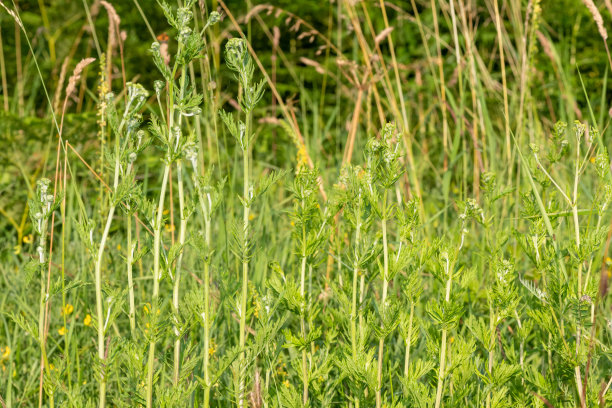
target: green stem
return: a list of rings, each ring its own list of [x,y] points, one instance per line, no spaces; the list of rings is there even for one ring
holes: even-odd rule
[[[132,224],[131,220],[132,214],[128,214],[126,219],[127,223],[126,227],[127,231],[127,267],[128,285],[129,307],[129,313],[130,329],[133,339],[135,335],[136,324],[135,326],[135,302],[134,293],[133,270],[133,258],[135,247],[135,243],[132,243]]]
[[[488,346],[488,367],[489,375],[492,376],[493,367],[494,359],[494,351],[496,323],[496,316],[492,306],[490,306],[490,325],[489,329],[491,334],[490,343]],[[487,393],[486,403],[486,407],[489,408],[491,407],[492,390]]]
[[[384,261],[383,278],[383,283],[381,303],[381,316],[384,316],[386,308],[385,306],[388,289],[388,271],[389,267],[388,256],[387,227],[387,197],[388,193],[386,189],[383,195],[382,224],[383,246],[383,257]],[[380,408],[382,404],[382,374],[383,364],[384,342],[384,337],[381,337],[379,342],[378,359],[378,365],[376,399],[376,408]]]
[[[133,215],[128,207],[128,213],[126,218],[127,240],[127,254],[126,258],[127,266],[128,288],[129,306],[129,312],[130,330],[133,339],[135,336],[136,327],[135,322],[135,300],[134,293],[133,270],[133,260],[135,247],[135,243],[132,242],[132,220],[131,218]],[[131,163],[128,167],[127,174],[129,176],[133,167]]]
[[[183,167],[180,159],[177,163],[177,175],[178,181],[179,203],[180,226],[179,237],[179,245],[183,246],[185,242],[187,221],[184,210],[185,204],[184,199],[183,176]],[[173,289],[173,306],[176,320],[178,319],[179,309],[180,277],[183,253],[183,249],[178,256]],[[178,330],[175,325],[175,336],[177,336],[174,346],[174,354],[173,379],[174,385],[178,385],[180,362],[180,343],[181,343]]]
[[[105,246],[109,233],[117,203],[112,203],[109,209],[104,230],[101,239],[96,258],[94,273],[95,277],[96,303],[97,327],[97,343],[98,357],[102,366],[99,384],[99,408],[104,408],[106,403],[106,374],[105,343],[105,326],[103,309],[101,267],[104,254]],[[125,112],[120,125],[115,144],[115,164],[114,175],[113,192],[116,192],[119,184],[120,163],[119,144],[119,135],[125,120]],[[128,106],[125,107],[127,112]]]
[[[437,387],[435,404],[435,408],[439,408],[441,405],[443,387],[445,372],[447,333],[447,329],[442,329],[442,335],[440,353],[440,362]],[[446,273],[447,277],[445,297],[445,303],[448,304],[450,300],[450,295],[452,284],[452,275],[451,271],[450,262],[447,257],[446,262]]]
[[[246,139],[243,151],[243,198],[245,201],[243,208],[243,222],[244,228],[243,235],[245,251],[248,251],[249,241],[249,217],[250,213],[249,192],[250,188],[249,173],[249,142],[248,142],[250,127],[250,111],[247,115],[245,134]],[[242,288],[240,308],[240,322],[239,347],[241,351],[240,358],[240,368],[242,372],[246,367],[246,354],[245,350],[246,338],[246,317],[247,313],[248,275],[249,263],[248,254],[243,254],[242,265]],[[241,371],[239,383],[239,395],[238,404],[239,408],[243,408],[245,395],[244,389],[245,385],[244,378]]]
[[[160,256],[161,234],[161,227],[163,216],[163,212],[165,195],[170,169],[170,165],[168,162],[165,166],[157,211],[157,215],[154,232],[154,256],[153,287],[153,291],[151,307],[151,311],[152,319],[156,319],[158,307],[159,286],[160,278]],[[154,335],[150,345],[147,366],[148,367],[147,376],[147,392],[146,396],[147,404],[147,408],[152,408],[153,385],[155,352],[156,344]],[[150,328],[154,330],[155,327]]]
[[[411,301],[410,313],[409,318],[409,323],[407,337],[405,341],[406,343],[405,354],[404,371],[404,375],[406,378],[408,377],[409,367],[411,348],[412,336],[413,326],[414,310],[415,304]]]
[[[301,262],[300,285],[300,294],[303,300],[305,307],[307,302],[305,292],[305,279],[307,256],[306,257],[307,246],[306,227],[305,223],[302,223],[302,257]],[[308,376],[307,353],[305,347],[302,351],[302,365],[303,387],[303,405],[306,405],[308,400]],[[301,334],[304,339],[306,338],[306,327],[304,315],[307,310],[301,310],[300,320]],[[302,210],[304,210],[305,205],[302,199]]]
[[[206,252],[204,255],[204,274],[203,278],[204,290],[204,313],[203,317],[204,333],[203,345],[204,351],[203,360],[204,394],[204,408],[208,408],[210,403],[210,386],[211,388],[209,373],[209,353],[210,323],[211,319],[210,314],[210,260],[211,253],[210,249],[211,241],[211,223],[212,203],[210,193],[206,193],[206,198],[204,194],[197,178],[198,171],[196,162],[192,160],[192,166],[194,173],[194,183],[197,187],[199,202],[205,224],[205,236]]]
[[[359,266],[356,260],[353,270],[352,293],[351,325],[351,335],[353,356],[356,357],[357,353],[357,331],[356,327],[357,317],[357,294],[358,286]],[[359,248],[361,224],[360,219],[361,221],[360,207],[358,207],[356,214],[358,218],[355,234],[355,255],[357,260]]]
[[[45,219],[41,226],[41,234],[39,240],[39,251],[40,274],[40,295],[39,318],[38,331],[41,354],[41,358],[43,366],[41,368],[41,380],[43,369],[49,376],[50,372],[46,349],[45,334],[45,307],[48,296],[46,292],[45,277],[45,261],[46,240],[47,230],[47,222]],[[54,405],[54,399],[52,393],[49,397],[49,404],[52,408]],[[42,407],[42,390],[41,392],[39,402],[39,407]]]
[[[176,318],[178,320],[179,306],[180,280],[183,253],[183,246],[185,242],[187,221],[184,211],[185,206],[183,182],[183,177],[182,162],[179,158],[177,162],[177,172],[179,196],[179,210],[180,220],[179,243],[181,247],[180,253],[177,260],[173,290],[173,307]],[[177,336],[174,346],[173,375],[173,384],[178,386],[180,363],[180,339],[178,330],[175,325],[175,336]],[[184,65],[182,68],[180,83],[180,98],[183,98],[185,89],[186,69]],[[182,115],[179,114],[178,121],[179,128],[182,123]]]
[[[204,360],[203,364],[205,388],[204,391],[204,408],[209,408],[210,392],[210,387],[211,387],[209,375],[209,349],[210,309],[210,284],[209,267],[211,260],[207,258],[204,267],[204,327]],[[210,236],[211,232],[210,223],[210,213],[205,220],[205,239],[207,247],[208,248],[210,244]],[[208,258],[211,255],[207,255]]]
[[[168,182],[171,163],[171,158],[169,155],[166,160],[157,210],[154,232],[154,265],[153,278],[154,282],[151,306],[151,314],[153,320],[157,319],[158,308],[159,286],[161,277],[160,268],[160,259],[161,233],[165,195]],[[156,343],[154,335],[149,347],[149,352],[147,366],[147,379],[146,402],[147,408],[153,408],[153,390],[154,366]],[[169,111],[168,116],[168,138],[170,144],[175,142],[172,138],[174,119],[174,80],[168,82],[168,107]],[[185,70],[183,69],[181,75],[181,82],[180,95],[182,99],[184,92],[184,86]],[[171,77],[174,78],[178,68],[178,64],[174,64]],[[183,47],[183,43],[179,41],[177,55],[181,54]],[[163,106],[159,105],[163,113]],[[155,331],[155,326],[150,328]],[[170,145],[166,148],[170,151]]]
[[[97,317],[97,339],[98,357],[102,366],[99,388],[99,407],[105,407],[106,401],[106,386],[105,363],[105,356],[104,333],[105,329],[104,324],[103,307],[101,285],[101,265],[106,241],[108,237],[115,209],[115,205],[110,206],[105,227],[100,244],[96,259],[95,270],[96,309]]]
[[[580,245],[580,228],[577,205],[578,193],[578,187],[580,168],[580,139],[577,139],[577,153],[575,167],[574,187],[572,201],[572,209],[575,232],[575,242],[577,250],[579,251]],[[577,389],[580,400],[581,408],[585,408],[586,404],[581,375],[581,368],[579,364],[574,367]],[[577,294],[578,302],[580,302],[582,290],[582,268],[583,264],[581,261],[578,265],[577,272],[578,281]],[[581,332],[580,320],[578,320],[576,330],[576,356],[579,352]]]

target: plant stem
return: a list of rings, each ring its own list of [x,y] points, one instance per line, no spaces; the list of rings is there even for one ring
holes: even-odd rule
[[[304,339],[306,338],[306,325],[304,315],[306,313],[306,309],[305,280],[306,266],[307,258],[306,253],[307,247],[306,226],[304,222],[302,222],[302,253],[300,279],[300,294],[304,303],[304,308],[301,312],[300,319],[301,334]],[[306,406],[308,399],[308,374],[307,353],[305,347],[302,351],[302,366],[303,388],[303,405]],[[305,204],[303,199],[302,202],[302,210],[305,210]]]
[[[196,162],[192,160],[192,166],[194,173],[194,183],[197,189],[199,202],[204,220],[205,226],[205,238],[206,252],[204,256],[204,274],[203,278],[204,290],[204,313],[203,317],[204,333],[203,345],[204,349],[203,362],[203,376],[205,385],[204,390],[204,408],[208,408],[210,403],[210,393],[209,362],[209,338],[210,320],[210,271],[211,253],[210,249],[211,241],[211,225],[212,203],[209,191],[204,197],[202,189],[197,178],[198,171]]]
[[[151,307],[152,318],[155,319],[157,314],[160,276],[160,256],[161,234],[161,225],[163,217],[163,211],[165,195],[170,168],[170,164],[166,163],[164,170],[158,206],[154,232],[154,250],[153,293]],[[154,336],[149,347],[147,379],[147,408],[152,408],[154,363],[156,343]]]
[[[161,278],[160,267],[160,257],[161,235],[165,195],[168,182],[171,163],[171,157],[167,157],[161,186],[154,231],[154,266],[153,277],[154,281],[151,308],[152,319],[156,319],[158,310],[159,284]],[[146,404],[147,408],[153,408],[153,389],[154,367],[156,341],[154,336],[149,347],[149,352],[147,366],[147,381]],[[174,120],[174,81],[170,80],[167,85],[168,91],[168,136],[169,144],[174,143],[172,139]],[[184,96],[185,70],[183,66],[181,75],[180,98]],[[172,71],[171,78],[175,77],[179,65],[175,63]],[[183,43],[179,40],[177,55],[181,54],[183,47]],[[160,109],[163,113],[163,108],[160,103]],[[150,328],[155,331],[155,326]],[[166,147],[170,151],[170,145]]]
[[[410,354],[411,350],[412,336],[413,325],[414,311],[415,303],[411,301],[409,320],[408,332],[406,340],[405,356],[404,369],[404,376],[406,377],[408,376],[409,368]]]
[[[104,333],[106,328],[104,322],[104,314],[103,310],[101,268],[105,246],[109,233],[117,203],[111,203],[107,216],[105,227],[102,235],[96,258],[94,274],[95,274],[96,305],[97,325],[97,341],[98,357],[102,366],[99,387],[99,407],[104,408],[106,403],[105,344]],[[116,136],[115,151],[115,166],[114,173],[113,192],[117,191],[119,183],[120,164],[119,143],[120,145],[119,137],[125,118],[129,106],[126,106],[126,112],[120,125]]]
[[[494,358],[495,332],[496,326],[495,322],[496,316],[492,304],[490,307],[490,325],[489,329],[491,334],[490,343],[488,346],[488,367],[489,375],[492,375],[493,366]],[[486,402],[486,407],[490,408],[491,404],[492,390],[487,393]]]
[[[41,354],[41,360],[43,365],[41,368],[41,379],[43,370],[50,374],[49,365],[47,357],[45,337],[45,307],[48,296],[46,292],[45,277],[45,258],[46,242],[47,228],[48,224],[45,218],[40,226],[39,251],[40,281],[40,299],[38,332]],[[54,405],[54,400],[53,395],[49,395],[49,403],[52,408]],[[42,407],[42,390],[39,399],[39,407]]]
[[[136,243],[132,243],[132,221],[131,217],[134,215],[129,211],[131,210],[128,206],[128,213],[126,218],[127,242],[127,254],[126,258],[127,266],[128,286],[129,308],[129,313],[130,329],[132,337],[134,339],[136,326],[135,323],[135,302],[134,293],[133,270],[133,260]],[[127,175],[130,175],[133,167],[133,163],[130,163],[127,170]]]
[[[185,204],[184,199],[183,176],[183,169],[182,162],[179,158],[177,162],[177,175],[178,181],[179,203],[180,228],[179,235],[179,244],[182,248],[185,242],[187,221],[184,210]],[[181,251],[178,257],[176,266],[173,293],[173,306],[175,315],[175,319],[178,319],[179,307],[180,276],[183,254],[183,250],[181,247]],[[181,341],[179,336],[180,334],[175,325],[174,333],[177,337],[175,341],[174,350],[173,381],[174,385],[178,385],[179,378],[180,354],[180,345]]]
[[[131,220],[132,214],[128,214],[126,218],[127,224],[126,223],[127,235],[127,258],[126,256],[127,264],[128,287],[129,305],[129,313],[130,329],[132,337],[134,339],[136,326],[135,325],[135,300],[134,295],[133,270],[133,259],[135,247],[136,243],[132,243],[132,225]]]
[[[359,266],[357,259],[359,248],[361,224],[361,206],[358,206],[356,213],[357,220],[355,234],[355,258],[356,260],[353,269],[352,294],[351,324],[351,336],[353,356],[356,357],[357,353],[357,335],[356,331],[357,313],[357,291],[359,271]]]
[[[204,408],[209,408],[210,392],[210,381],[208,364],[209,366],[209,340],[210,332],[209,334],[210,322],[210,284],[209,267],[211,260],[207,258],[204,267],[204,344],[204,359],[203,363],[204,377],[204,381],[206,385],[204,391]],[[205,241],[208,248],[211,243],[211,236],[210,213],[208,213],[208,217],[205,217]],[[208,258],[211,255],[207,255]]]
[[[183,252],[183,247],[185,243],[186,234],[187,220],[184,212],[185,206],[183,182],[183,170],[182,161],[179,157],[177,161],[177,172],[179,196],[179,212],[180,220],[179,243],[181,247],[178,257],[175,272],[175,276],[173,288],[173,306],[176,320],[178,319],[179,307],[180,280]],[[173,384],[178,386],[180,362],[180,334],[175,326],[174,330],[177,337],[175,341],[174,348],[173,375]],[[180,83],[180,97],[183,98],[185,89],[186,69],[184,65],[182,68]],[[182,123],[182,115],[179,114],[178,121],[179,128]]]
[[[249,241],[249,222],[250,208],[248,203],[250,186],[249,175],[249,143],[248,139],[250,136],[250,111],[247,114],[245,134],[246,138],[245,145],[243,149],[243,198],[246,202],[243,206],[244,250],[248,252]],[[241,351],[240,358],[240,368],[242,372],[246,367],[246,354],[245,350],[246,338],[246,321],[247,309],[248,281],[248,271],[249,265],[248,254],[244,253],[242,261],[242,288],[240,308],[240,328],[239,347]],[[239,408],[244,408],[245,386],[244,379],[241,372],[239,383],[239,395],[238,404]]]
[[[388,193],[386,188],[383,195],[382,222],[383,248],[383,257],[384,261],[383,272],[383,285],[381,303],[381,316],[384,320],[384,315],[386,309],[385,305],[387,296],[388,286],[388,270],[389,266],[388,257],[387,226],[387,197]],[[383,354],[384,350],[384,336],[379,340],[378,361],[378,369],[377,378],[378,380],[376,394],[376,407],[380,408],[382,404],[382,396],[381,398],[382,384]]]
[[[439,408],[441,405],[441,400],[442,396],[443,386],[445,371],[446,347],[447,339],[447,330],[445,327],[442,331],[442,335],[440,353],[440,362],[437,387],[435,404],[435,408]],[[445,303],[448,304],[450,300],[450,295],[452,283],[452,275],[449,260],[447,256],[446,263],[446,273],[447,277],[445,297]],[[463,240],[463,234],[462,236],[462,242]]]
[[[575,230],[575,242],[578,252],[580,248],[580,229],[577,204],[578,194],[578,187],[580,168],[580,140],[578,137],[577,142],[577,151],[575,167],[574,188],[573,187],[572,208],[573,218]],[[577,389],[580,400],[581,408],[585,408],[586,404],[581,375],[581,368],[579,364],[574,367]],[[577,272],[578,281],[577,294],[578,302],[580,302],[582,289],[582,270],[583,262],[579,262]],[[576,324],[576,356],[579,352],[581,332],[580,324],[580,316]]]
[[[99,407],[104,408],[106,401],[106,390],[105,361],[104,331],[105,331],[103,316],[103,307],[101,285],[101,266],[105,245],[109,232],[116,205],[111,205],[107,217],[105,228],[101,240],[95,263],[95,279],[96,301],[97,325],[97,339],[98,357],[102,365],[99,387]]]

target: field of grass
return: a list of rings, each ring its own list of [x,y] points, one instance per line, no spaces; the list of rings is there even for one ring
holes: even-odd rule
[[[612,142],[612,99],[608,78],[612,62],[607,42],[612,22],[611,0],[283,0],[264,2],[256,0],[3,0],[0,11],[0,407],[210,407],[269,408],[612,407],[612,299],[610,295],[612,220],[612,173],[608,149]]]

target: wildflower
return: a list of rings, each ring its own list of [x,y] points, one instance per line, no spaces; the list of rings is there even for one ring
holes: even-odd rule
[[[259,302],[253,302],[254,306],[254,310],[253,312],[255,317],[258,318],[259,316],[260,306]]]
[[[58,328],[58,333],[60,336],[64,336],[66,333],[66,328],[67,327],[63,326],[59,329]]]
[[[249,215],[249,220],[252,221],[255,217],[256,216],[252,213],[250,214]]]
[[[33,235],[31,234],[29,234],[23,237],[23,242],[28,244],[33,242]]]
[[[212,357],[215,353],[217,349],[217,346],[215,342],[211,340],[211,344],[208,351],[209,352],[209,356]]]
[[[283,380],[283,385],[288,388],[290,387],[290,384],[287,378],[284,382]]]
[[[150,303],[147,302],[143,307],[143,310],[145,314],[149,314],[151,307]]]
[[[296,155],[297,169],[299,169],[304,166],[308,165],[308,156],[305,145],[302,143],[300,145]]]
[[[0,360],[5,360],[9,357],[11,350],[9,346],[6,346],[1,349],[0,350]]]
[[[62,309],[61,313],[63,316],[67,316],[71,314],[73,312],[74,308],[71,304],[66,304]]]
[[[121,248],[121,244],[118,244],[116,248],[118,248],[116,249],[120,251],[122,247]]]
[[[83,322],[85,326],[90,326],[91,324],[92,318],[90,314],[87,314],[86,317],[85,317]]]

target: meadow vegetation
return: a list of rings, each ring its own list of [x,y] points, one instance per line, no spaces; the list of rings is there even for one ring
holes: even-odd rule
[[[612,63],[607,42],[612,13],[611,1],[483,0],[336,1],[124,0],[0,1],[0,407],[377,407],[549,407],[612,407],[612,299],[609,294],[612,186],[609,73]]]

